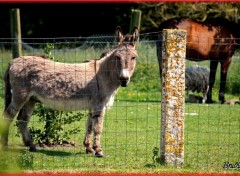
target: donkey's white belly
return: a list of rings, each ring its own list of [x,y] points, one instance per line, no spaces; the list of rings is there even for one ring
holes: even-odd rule
[[[90,109],[94,108],[90,106],[92,106],[91,100],[87,97],[83,98],[69,99],[61,99],[61,100],[50,98],[48,99],[35,93],[34,92],[34,96],[46,106],[46,107],[57,110],[74,111],[82,110],[86,109]],[[105,107],[108,109],[113,105],[115,96],[117,92],[117,89],[113,94],[106,97],[104,102],[101,103],[103,103],[103,107]]]
[[[89,109],[90,107],[90,100],[88,99],[68,99],[62,100],[50,99],[46,99],[40,96],[37,96],[37,99],[43,103],[46,107],[53,109],[59,110],[72,111],[76,111],[85,109]]]

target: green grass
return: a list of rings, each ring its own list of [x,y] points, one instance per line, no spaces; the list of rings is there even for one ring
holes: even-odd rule
[[[9,152],[1,152],[0,171],[10,170],[15,173],[22,169],[25,171],[49,171],[56,172],[60,171],[77,172],[117,172],[121,173],[130,172],[143,172],[162,173],[169,172],[180,173],[203,172],[239,172],[239,169],[231,170],[223,169],[224,162],[235,163],[240,161],[240,118],[239,120],[240,109],[239,105],[228,105],[214,104],[208,105],[187,103],[185,109],[185,151],[184,164],[181,168],[177,168],[158,164],[153,158],[153,148],[160,148],[161,92],[160,81],[155,46],[142,44],[138,45],[139,53],[136,70],[129,86],[125,88],[120,88],[115,100],[113,107],[106,112],[102,137],[102,146],[107,157],[103,158],[97,158],[89,154],[85,154],[85,150],[82,144],[85,126],[85,119],[70,125],[64,126],[65,131],[74,127],[79,127],[81,132],[71,136],[71,139],[76,145],[71,147],[67,146],[39,148],[39,152],[33,153],[27,152],[25,147],[22,144],[21,138],[16,136],[17,130],[13,122],[9,138]],[[54,57],[61,61],[78,62],[92,58],[98,58],[101,52],[90,49],[86,51],[54,52]],[[235,84],[239,87],[239,71],[240,65],[239,60],[233,60],[229,74],[229,84]],[[10,53],[6,51],[0,52],[1,65],[0,69],[1,77],[11,57]],[[217,79],[213,94],[213,99],[217,102],[218,92],[219,77],[217,73]],[[233,93],[229,88],[226,97],[227,99],[238,98],[239,92]],[[35,116],[31,119],[30,126],[38,127],[42,125]],[[3,85],[1,80],[0,82],[1,98],[3,94]],[[201,62],[197,65],[208,65],[208,62]],[[196,64],[187,60],[186,65]],[[3,100],[0,98],[0,107],[3,107]]]
[[[240,145],[240,123],[239,116],[240,110],[239,106],[219,105],[208,105],[186,104],[185,129],[185,163],[182,168],[178,169],[171,167],[161,166],[152,160],[154,146],[159,148],[160,128],[160,104],[156,102],[138,102],[116,101],[113,107],[106,113],[102,138],[102,143],[104,151],[107,156],[106,158],[97,158],[91,155],[86,154],[82,142],[84,135],[84,120],[72,126],[78,126],[82,131],[70,138],[77,144],[73,147],[64,146],[62,147],[40,148],[39,152],[28,154],[33,156],[33,164],[27,168],[24,169],[36,171],[83,171],[90,172],[94,171],[103,172],[229,172],[222,168],[225,162],[235,163],[239,161],[240,157],[239,151]],[[21,139],[15,136],[17,127],[13,124],[11,128],[10,141],[9,140],[10,149],[4,162],[11,163],[11,166],[18,166],[18,158],[25,149],[22,145]],[[36,117],[32,117],[31,125],[37,126],[40,125]],[[72,128],[69,126],[65,126],[66,130]]]

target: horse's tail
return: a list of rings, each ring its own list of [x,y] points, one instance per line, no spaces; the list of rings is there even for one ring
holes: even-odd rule
[[[11,89],[11,85],[9,77],[9,73],[10,65],[9,65],[6,71],[4,76],[5,86],[5,98],[4,96],[5,102],[5,111],[6,109],[9,105],[11,102],[12,96]]]

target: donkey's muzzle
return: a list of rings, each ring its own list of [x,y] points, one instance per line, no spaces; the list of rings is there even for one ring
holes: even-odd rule
[[[120,78],[120,83],[122,87],[126,87],[129,81],[129,79],[127,78]]]
[[[129,81],[129,73],[128,69],[122,69],[120,73],[120,82],[122,87],[126,87]]]

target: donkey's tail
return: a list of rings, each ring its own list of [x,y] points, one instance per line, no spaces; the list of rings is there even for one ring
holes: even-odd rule
[[[9,105],[11,103],[12,95],[11,90],[11,86],[9,77],[9,73],[10,65],[9,65],[6,71],[4,76],[5,86],[5,98],[4,96],[5,102],[5,111],[6,109]]]

